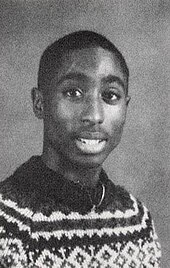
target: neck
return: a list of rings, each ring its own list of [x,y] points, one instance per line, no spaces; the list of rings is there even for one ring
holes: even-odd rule
[[[99,179],[99,175],[101,171],[102,167],[100,166],[91,168],[86,166],[80,165],[73,163],[61,155],[56,153],[55,151],[48,148],[49,149],[45,148],[43,150],[42,156],[42,160],[48,167],[56,172],[58,172],[63,175],[66,179],[73,181],[87,187],[94,188],[96,185]]]

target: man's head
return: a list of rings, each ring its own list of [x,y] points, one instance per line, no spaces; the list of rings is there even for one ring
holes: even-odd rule
[[[128,92],[128,82],[129,72],[125,61],[122,55],[112,43],[103,36],[93,32],[85,31],[81,31],[66,36],[60,39],[47,48],[41,58],[38,79],[38,89],[34,89],[32,93],[34,110],[36,116],[44,119],[44,150],[51,158],[62,159],[75,165],[90,167],[95,167],[101,165],[108,155],[118,144],[120,140],[126,116],[127,105],[129,101]]]
[[[75,50],[79,50],[87,48],[96,48],[100,47],[113,53],[125,77],[126,83],[125,88],[127,92],[128,86],[129,70],[127,66],[126,62],[120,51],[116,48],[112,42],[102,35],[91,31],[77,31],[79,32],[74,32],[65,36],[54,42],[54,43],[47,47],[42,56],[40,62],[38,76],[38,88],[42,90],[48,90],[48,86],[56,73],[60,67],[62,62],[63,56]]]

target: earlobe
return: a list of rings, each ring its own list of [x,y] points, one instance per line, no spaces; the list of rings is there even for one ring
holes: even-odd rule
[[[39,89],[34,87],[35,88],[32,88],[31,92],[31,96],[33,104],[33,109],[35,116],[39,119],[43,119],[44,114],[43,101],[43,96],[42,92]]]
[[[126,103],[127,107],[129,103],[131,99],[131,98],[132,97],[128,96],[126,98]]]

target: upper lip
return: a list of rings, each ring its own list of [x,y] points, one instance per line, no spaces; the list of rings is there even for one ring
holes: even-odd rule
[[[77,135],[77,138],[82,139],[80,138],[84,139],[99,140],[107,140],[108,138],[106,134],[101,132],[90,132],[84,131],[86,132],[82,132]]]

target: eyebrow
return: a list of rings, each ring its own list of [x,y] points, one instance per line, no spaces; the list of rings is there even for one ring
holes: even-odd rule
[[[63,81],[68,80],[80,80],[87,81],[88,79],[88,77],[84,74],[80,72],[72,72],[70,73],[69,73],[61,77],[61,79],[59,79],[58,84],[61,84]]]
[[[88,76],[83,73],[79,72],[73,72],[69,73],[65,75],[59,79],[58,84],[62,83],[65,80],[77,80],[88,81]],[[120,77],[113,75],[108,75],[107,77],[103,77],[102,80],[102,82],[107,83],[116,83],[118,84],[125,89],[125,85],[123,81]]]
[[[125,89],[125,85],[123,81],[120,77],[112,75],[108,75],[107,77],[102,78],[102,81],[106,83],[115,83],[115,82],[121,86],[124,88],[122,89]]]

